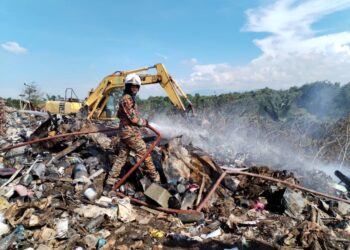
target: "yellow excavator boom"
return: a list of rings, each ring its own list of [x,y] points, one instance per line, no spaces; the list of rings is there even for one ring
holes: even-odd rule
[[[167,94],[170,100],[174,105],[174,106],[183,111],[186,111],[186,108],[184,104],[182,98],[188,103],[189,108],[192,108],[192,105],[190,101],[187,96],[176,82],[168,73],[166,69],[163,64],[155,64],[154,66],[141,68],[139,69],[128,71],[119,71],[112,74],[104,78],[95,90],[91,91],[89,95],[85,101],[84,105],[88,110],[88,119],[100,119],[109,98],[113,90],[117,89],[124,88],[124,79],[128,74],[141,72],[146,71],[154,68],[158,74],[153,75],[149,74],[141,74],[139,75],[142,81],[142,85],[154,84],[159,83]]]

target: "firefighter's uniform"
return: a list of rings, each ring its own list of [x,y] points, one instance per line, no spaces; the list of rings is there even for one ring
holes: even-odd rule
[[[117,115],[120,120],[119,130],[120,142],[119,148],[119,152],[116,159],[114,163],[108,179],[107,184],[113,185],[115,181],[119,176],[122,168],[125,164],[130,150],[135,151],[137,159],[138,160],[143,157],[147,150],[146,145],[141,136],[140,127],[147,125],[147,121],[139,116],[137,105],[135,101],[132,96],[128,94],[124,94],[119,102],[119,106]],[[149,154],[144,161],[145,165],[144,170],[151,180],[155,181],[159,181],[160,179],[159,175],[153,163],[151,156]]]

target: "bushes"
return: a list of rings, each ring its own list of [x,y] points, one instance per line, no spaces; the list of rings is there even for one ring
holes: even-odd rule
[[[239,93],[228,93],[219,95],[207,96],[203,96],[199,94],[188,95],[196,111],[200,113],[210,111],[223,111],[226,113],[231,113],[238,114],[244,112],[258,112],[261,116],[266,116],[274,120],[288,119],[305,111],[310,114],[315,116],[320,119],[338,119],[348,114],[350,110],[350,83],[342,86],[338,83],[332,83],[324,81],[307,84],[300,87],[292,87],[287,90],[275,90],[267,88],[254,91]],[[142,112],[149,113],[172,113],[176,110],[170,101],[168,97],[149,97],[148,99],[139,101]],[[253,108],[257,110],[250,110]]]

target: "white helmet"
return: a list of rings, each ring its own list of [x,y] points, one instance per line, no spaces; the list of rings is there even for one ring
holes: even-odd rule
[[[139,76],[137,74],[133,73],[131,74],[130,74],[126,76],[124,81],[125,85],[127,84],[138,85],[136,86],[141,86],[141,80]]]

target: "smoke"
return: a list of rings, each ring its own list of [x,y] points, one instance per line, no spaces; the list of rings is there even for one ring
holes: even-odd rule
[[[265,133],[255,124],[251,124],[243,118],[239,120],[235,119],[231,120],[225,119],[219,114],[207,113],[205,117],[201,116],[194,119],[187,119],[180,116],[169,117],[164,115],[157,116],[153,121],[152,125],[160,131],[164,138],[170,138],[178,136],[182,136],[183,142],[187,144],[191,143],[209,153],[220,163],[228,165],[233,164],[237,161],[249,161],[257,164],[282,165],[282,161],[285,166],[291,166],[291,163],[299,160],[291,150],[281,143],[277,145],[268,141],[275,135],[271,133],[270,136],[265,136]]]
[[[307,84],[302,87],[303,92],[301,96],[299,97],[298,101],[298,105],[319,118],[327,118],[331,117],[333,118],[339,115],[341,115],[334,111],[337,109],[337,96],[341,91],[340,85],[330,83],[330,82],[325,81],[323,82],[318,82],[310,84]]]
[[[202,149],[210,154],[218,164],[234,167],[236,166],[265,165],[280,170],[291,170],[303,184],[308,187],[319,191],[330,192],[319,181],[329,183],[333,180],[328,176],[334,177],[333,181],[339,181],[333,174],[335,170],[340,170],[346,175],[350,175],[349,167],[340,168],[335,165],[326,165],[321,162],[313,161],[314,153],[306,154],[304,148],[300,147],[300,142],[306,139],[298,136],[295,133],[290,131],[277,122],[271,123],[269,119],[264,120],[260,117],[246,116],[224,115],[219,112],[204,112],[195,118],[190,119],[179,116],[174,116],[158,115],[150,124],[160,131],[163,137],[168,139],[182,135],[182,140],[185,145],[191,144]]]

